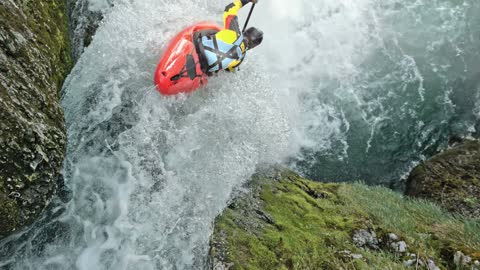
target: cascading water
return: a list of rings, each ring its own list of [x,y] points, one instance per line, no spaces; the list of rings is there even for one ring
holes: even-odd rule
[[[362,0],[358,1],[322,1],[316,5],[300,1],[294,4],[296,13],[289,10],[282,26],[296,28],[282,40],[281,51],[295,52],[294,56],[276,53],[290,68],[285,76],[289,76],[293,91],[299,92],[303,114],[300,127],[304,138],[302,154],[295,159],[297,169],[314,179],[345,181],[361,180],[371,183],[380,183],[402,188],[402,179],[418,161],[435,153],[446,146],[450,136],[478,136],[480,129],[478,110],[480,91],[480,8],[479,1],[415,0]]]
[[[439,0],[390,0],[260,1],[251,23],[263,29],[267,35],[263,45],[250,53],[240,72],[221,75],[211,81],[208,87],[191,95],[172,98],[161,97],[152,86],[152,76],[162,48],[176,32],[195,21],[208,19],[218,21],[227,2],[137,0],[99,1],[89,0],[90,8],[105,11],[105,17],[90,47],[86,49],[64,86],[63,102],[68,128],[69,143],[65,168],[66,184],[71,191],[70,200],[56,200],[43,218],[25,231],[0,242],[0,266],[9,269],[198,269],[204,268],[213,219],[226,205],[234,190],[246,182],[259,166],[284,162],[289,158],[291,166],[318,180],[363,180],[373,183],[396,183],[422,155],[428,156],[447,142],[449,136],[474,134],[480,131],[480,5],[476,0],[455,1]]]
[[[65,164],[66,184],[72,192],[72,199],[65,205],[59,204],[50,215],[58,215],[21,236],[27,238],[22,244],[13,247],[8,242],[4,247],[8,252],[18,254],[1,263],[15,269],[31,268],[36,269],[197,269],[204,267],[213,220],[227,203],[234,188],[239,187],[263,164],[281,162],[292,150],[291,138],[292,131],[285,106],[279,98],[283,93],[271,87],[271,79],[263,72],[222,75],[207,88],[188,97],[166,98],[159,95],[152,83],[152,74],[158,61],[160,50],[176,31],[200,18],[214,18],[219,8],[207,13],[212,7],[178,0],[175,4],[144,0],[135,2],[118,2],[106,16],[92,44],[84,53],[65,84],[62,102],[65,108],[69,142]],[[37,243],[46,235],[52,236],[47,242]],[[157,14],[175,14],[171,19]]]

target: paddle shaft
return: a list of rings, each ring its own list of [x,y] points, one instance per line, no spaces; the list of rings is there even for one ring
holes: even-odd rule
[[[247,19],[243,28],[242,33],[245,32],[247,26],[253,11],[256,4],[257,3],[253,3],[249,13]]]

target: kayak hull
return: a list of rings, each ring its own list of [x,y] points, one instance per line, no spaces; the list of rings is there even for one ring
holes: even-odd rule
[[[196,51],[193,41],[193,36],[197,31],[211,30],[220,31],[221,27],[215,23],[209,22],[200,22],[186,28],[174,37],[163,54],[157,67],[154,78],[154,82],[159,92],[163,95],[175,95],[181,93],[188,93],[200,88],[208,83],[207,75],[201,70],[201,66],[199,62],[199,57]],[[195,65],[196,77],[192,78],[183,74],[186,74],[187,56],[191,58],[193,56],[196,66]],[[180,73],[183,76],[178,76]]]

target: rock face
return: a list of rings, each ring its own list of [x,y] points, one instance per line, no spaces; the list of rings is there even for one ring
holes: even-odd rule
[[[67,0],[67,7],[70,24],[70,31],[71,43],[74,45],[72,49],[74,61],[76,62],[84,51],[84,48],[89,46],[96,31],[103,18],[103,14],[102,11],[109,7],[113,6],[112,0],[104,0],[99,7],[90,7],[91,1],[85,0]]]
[[[216,219],[210,245],[210,269],[348,269],[429,269],[433,270],[446,269],[475,269],[474,262],[480,258],[480,227],[473,225],[462,219],[456,219],[438,207],[426,202],[406,199],[400,194],[382,187],[370,187],[360,184],[335,184],[311,182],[289,171],[278,171],[255,176],[248,186],[249,192],[240,194],[222,214]],[[459,261],[466,262],[468,258],[468,264],[459,267]]]
[[[32,1],[9,0],[0,2],[0,238],[33,221],[43,210],[57,189],[57,183],[61,183],[61,171],[66,140],[63,111],[59,103],[59,93],[64,80],[72,65],[65,4],[63,0]]]
[[[480,217],[480,142],[476,141],[466,141],[458,144],[416,167],[412,172],[407,181],[406,195],[433,200],[449,211],[461,214],[468,217]]]

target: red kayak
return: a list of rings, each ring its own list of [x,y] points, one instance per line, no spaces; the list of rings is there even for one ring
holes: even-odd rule
[[[196,37],[198,33],[204,33],[209,34],[218,32],[222,29],[219,25],[209,22],[200,22],[185,29],[178,34],[170,43],[167,49],[164,53],[157,67],[154,79],[155,84],[160,93],[164,95],[175,95],[181,93],[188,93],[208,84],[208,76],[202,71],[196,47],[193,41]]]

